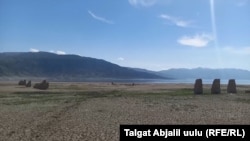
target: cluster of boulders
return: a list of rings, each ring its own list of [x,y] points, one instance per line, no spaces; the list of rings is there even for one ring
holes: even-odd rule
[[[26,80],[20,80],[18,84],[19,85],[29,87],[31,87],[31,82],[30,79],[27,83]]]
[[[119,83],[111,82],[111,85],[120,85],[131,86],[135,86],[137,84],[133,83]]]
[[[221,92],[220,83],[220,79],[214,79],[213,83],[212,84],[211,90],[211,94],[220,94]],[[203,88],[202,79],[196,79],[194,87],[194,94],[203,94]],[[228,82],[227,89],[227,93],[237,93],[236,84],[235,79],[230,79]]]
[[[37,83],[32,87],[34,88],[42,90],[45,90],[49,88],[49,83],[45,80],[44,79],[41,83]]]
[[[44,80],[40,83],[38,83],[34,84],[33,88],[40,89],[41,90],[45,90],[49,88],[49,83],[45,80]],[[30,79],[27,83],[26,80],[20,80],[18,84],[19,85],[29,87],[33,86],[32,85]]]
[[[22,85],[25,86],[26,84],[26,80],[20,80],[18,84],[18,85]]]

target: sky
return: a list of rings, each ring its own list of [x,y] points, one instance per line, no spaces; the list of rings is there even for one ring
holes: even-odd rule
[[[158,71],[173,68],[195,68],[199,67],[210,68],[234,68],[250,70],[250,0],[0,0],[0,52],[34,52],[43,51],[50,52],[62,55],[67,54],[73,54],[101,59],[123,66],[148,69]]]

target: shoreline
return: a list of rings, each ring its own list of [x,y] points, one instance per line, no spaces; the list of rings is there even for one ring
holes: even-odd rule
[[[92,79],[74,80],[60,80],[52,79],[45,77],[23,77],[5,78],[1,78],[0,76],[0,82],[17,82],[21,80],[30,80],[35,82],[39,82],[43,80],[46,80],[50,82],[57,83],[99,83],[127,83],[146,84],[194,84],[196,79],[195,78],[187,79]],[[237,85],[250,85],[250,80],[248,79],[235,79]],[[203,84],[212,84],[212,83],[214,79],[202,79]],[[229,80],[230,79],[219,79],[221,80],[220,84],[223,85],[227,85]]]

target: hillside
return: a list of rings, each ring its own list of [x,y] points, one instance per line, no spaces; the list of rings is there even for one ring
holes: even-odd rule
[[[124,67],[119,66],[103,60],[93,58],[77,56],[78,55],[59,55],[51,53],[45,52],[35,52],[37,53],[29,52],[19,52],[17,53],[0,53],[0,76],[9,76],[7,77],[17,76],[24,77],[22,76],[35,77],[45,77],[63,79],[77,79],[79,80],[89,78],[98,78],[131,79],[154,79],[163,78],[163,77],[145,72],[141,72]]]

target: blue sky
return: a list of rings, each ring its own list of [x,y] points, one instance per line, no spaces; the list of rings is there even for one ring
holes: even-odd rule
[[[122,66],[142,68],[153,70],[162,70],[172,68],[194,68],[198,67],[215,68],[237,68],[250,70],[250,0],[0,0],[0,52],[15,52],[42,51],[53,52],[59,54],[72,54],[103,59]]]

